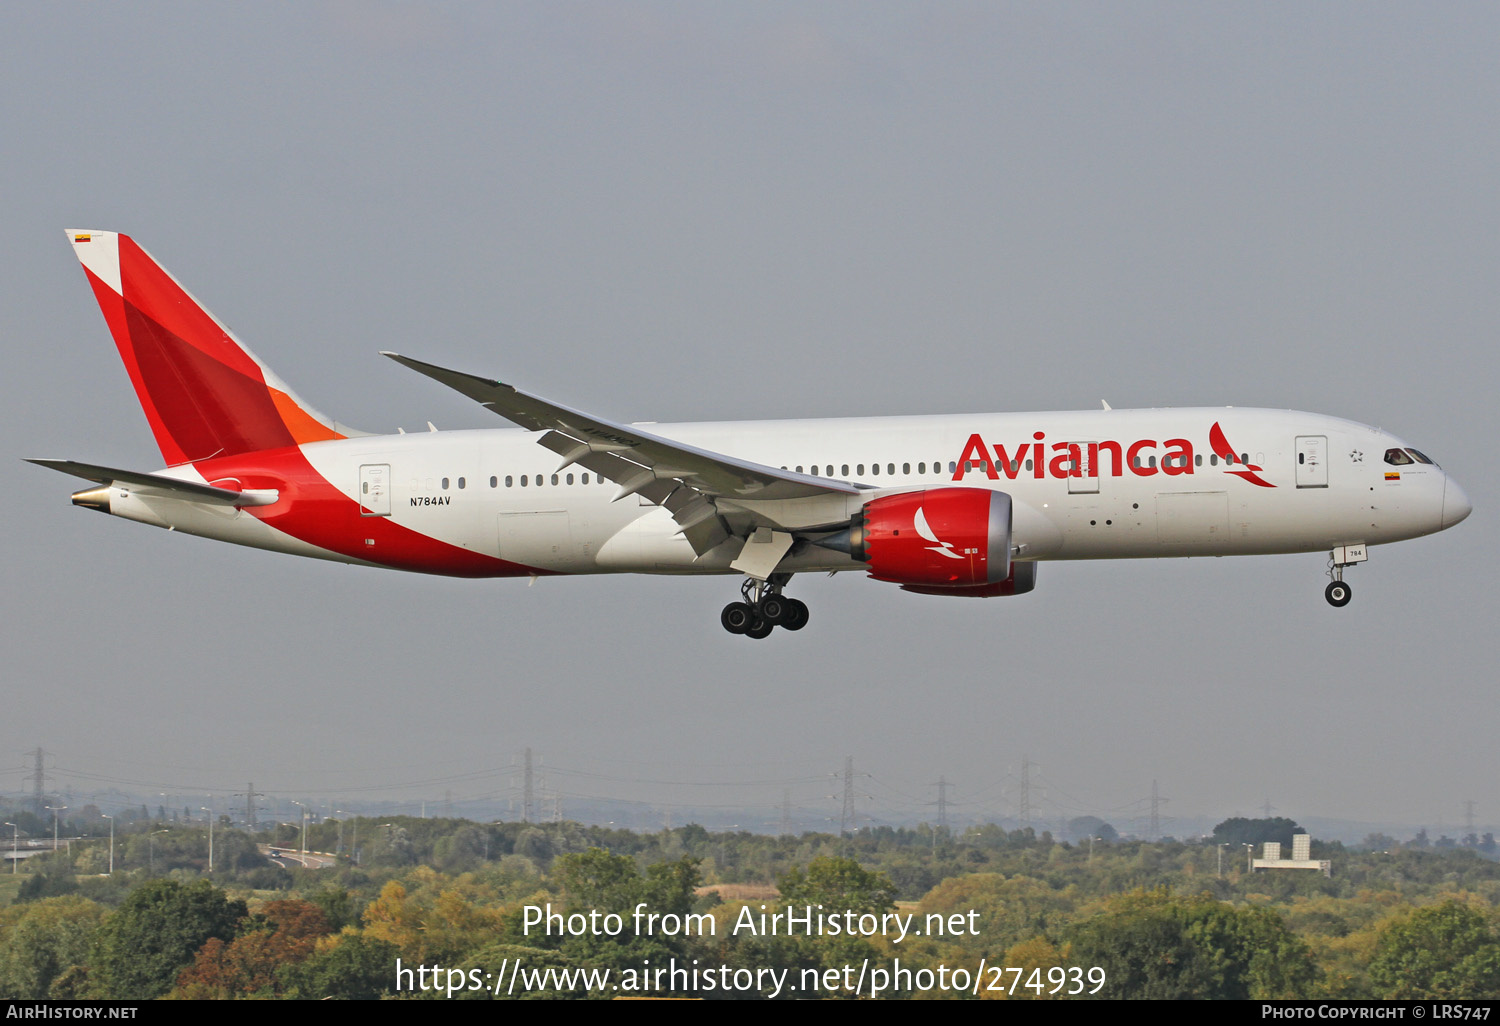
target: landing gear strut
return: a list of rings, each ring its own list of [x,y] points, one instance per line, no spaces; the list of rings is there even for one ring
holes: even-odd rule
[[[758,639],[767,638],[775,627],[793,631],[799,630],[808,623],[809,613],[807,605],[799,600],[783,596],[782,590],[790,578],[790,574],[778,573],[763,581],[747,577],[741,586],[743,601],[731,603],[721,611],[721,624],[728,632]]]
[[[1337,608],[1341,608],[1349,603],[1352,597],[1352,589],[1343,579],[1343,572],[1346,567],[1366,561],[1367,557],[1365,545],[1336,546],[1330,553],[1330,558],[1327,572],[1331,582],[1325,590],[1325,597],[1329,604]]]

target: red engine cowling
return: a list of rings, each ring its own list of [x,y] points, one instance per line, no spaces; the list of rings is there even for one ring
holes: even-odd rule
[[[1000,583],[963,587],[939,587],[926,585],[904,584],[902,590],[919,594],[983,598],[1009,596],[1028,593],[1035,588],[1038,563],[1034,562],[1011,562],[1011,576]]]
[[[1010,578],[1011,498],[1003,492],[973,488],[936,488],[890,495],[868,502],[850,527],[849,550],[852,557],[868,564],[872,578],[908,586],[938,589],[980,588],[1002,584]]]

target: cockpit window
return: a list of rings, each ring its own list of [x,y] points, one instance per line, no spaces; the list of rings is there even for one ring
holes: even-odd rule
[[[1386,451],[1384,459],[1386,463],[1397,466],[1409,465],[1415,462],[1403,449],[1397,448],[1391,448]]]
[[[1421,452],[1408,447],[1405,451],[1413,457],[1418,462],[1424,464],[1435,465],[1431,459]]]

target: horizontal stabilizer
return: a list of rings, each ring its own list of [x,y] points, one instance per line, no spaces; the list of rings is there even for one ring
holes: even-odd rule
[[[151,494],[208,504],[240,507],[270,505],[278,500],[278,492],[274,489],[234,490],[147,473],[123,470],[67,460],[45,459],[26,459],[31,463],[105,485],[123,484],[142,494]]]

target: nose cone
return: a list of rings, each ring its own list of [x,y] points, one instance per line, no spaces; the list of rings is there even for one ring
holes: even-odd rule
[[[1442,528],[1446,529],[1464,520],[1473,509],[1466,492],[1449,476],[1445,485],[1441,522]]]

